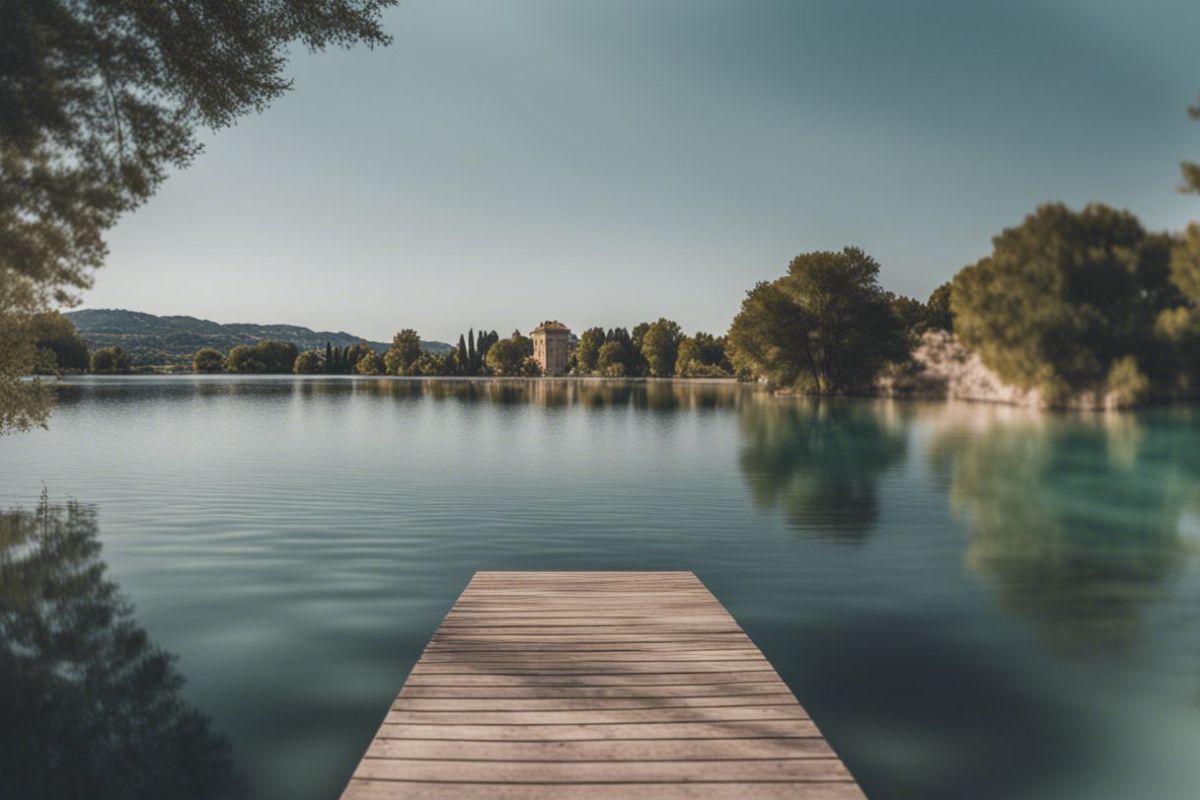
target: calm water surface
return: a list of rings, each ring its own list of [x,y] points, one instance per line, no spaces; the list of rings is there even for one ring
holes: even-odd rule
[[[1122,416],[1055,416],[977,405],[779,400],[747,387],[579,382],[479,383],[360,379],[139,378],[74,380],[64,387],[50,429],[0,440],[0,507],[22,508],[0,530],[0,797],[220,797],[235,782],[246,799],[321,800],[337,796],[426,640],[476,569],[693,569],[748,631],[809,710],[873,799],[1195,800],[1200,791],[1200,413],[1174,409]],[[43,486],[53,507],[36,514]]]

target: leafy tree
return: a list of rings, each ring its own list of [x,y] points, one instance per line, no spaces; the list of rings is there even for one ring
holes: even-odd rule
[[[356,373],[360,375],[374,375],[382,373],[384,365],[382,359],[372,350],[368,349],[368,351],[362,355],[356,363],[355,368]]]
[[[642,348],[644,338],[652,323],[644,322],[638,324],[632,329],[631,336],[631,340],[636,350],[640,352]]]
[[[294,362],[292,371],[296,374],[318,374],[325,373],[325,363],[320,351],[312,349],[300,352],[297,356]]]
[[[23,315],[44,309],[51,299],[64,305],[74,303],[106,256],[105,233],[119,217],[151,196],[170,171],[184,167],[200,151],[197,130],[224,128],[249,111],[260,111],[291,86],[283,71],[294,42],[316,51],[335,46],[387,44],[379,14],[395,0],[189,0],[185,3],[115,2],[108,0],[1,0],[0,5],[0,265],[0,325],[6,336],[31,334]],[[9,338],[0,361],[0,433],[21,425],[43,423],[50,406],[45,388],[20,380],[33,366],[37,349]]]
[[[1160,312],[1154,323],[1155,350],[1163,364],[1163,374],[1158,388],[1160,394],[1189,397],[1200,393],[1200,225],[1192,224],[1173,248],[1170,265],[1170,281],[1179,293],[1178,302]]]
[[[384,358],[388,373],[399,375],[409,374],[412,366],[422,354],[422,343],[419,335],[414,329],[403,329],[394,336],[391,346]]]
[[[380,14],[393,0],[244,0],[236,3],[194,0],[185,6],[147,2],[112,3],[107,0],[41,0],[4,3],[0,47],[4,55],[4,77],[0,84],[0,166],[0,263],[3,269],[28,278],[63,302],[90,284],[90,271],[101,265],[105,252],[103,233],[123,213],[141,204],[154,192],[170,170],[185,167],[200,150],[196,130],[224,128],[249,111],[260,111],[291,86],[282,74],[290,45],[297,41],[315,51],[331,45],[386,44],[389,40],[380,27]]]
[[[680,325],[663,317],[646,327],[641,339],[641,352],[648,365],[650,374],[657,377],[669,377],[673,375],[679,346],[684,337]]]
[[[46,423],[54,395],[43,380],[25,380],[35,364],[37,351],[33,326],[33,320],[39,303],[32,285],[29,281],[0,281],[0,434],[26,430]]]
[[[131,359],[120,346],[97,349],[92,353],[90,365],[92,373],[128,373],[132,371]]]
[[[521,365],[520,374],[524,377],[542,377],[542,371],[541,364],[532,355],[524,358]]]
[[[212,348],[201,348],[194,354],[192,363],[193,371],[199,373],[217,373],[223,371],[224,367],[224,358],[221,353]]]
[[[645,375],[648,368],[640,350],[640,341],[636,345],[630,332],[623,328],[619,327],[608,330],[605,335],[606,344],[612,342],[618,344],[622,355],[620,359],[625,368],[623,375],[634,377]]]
[[[878,285],[879,264],[860,249],[848,247],[839,252],[814,252],[794,258],[786,276],[772,283],[761,283],[748,293],[727,337],[733,363],[741,374],[761,378],[777,385],[794,385],[804,391],[821,394],[845,394],[869,390],[885,364],[906,357],[908,343],[900,323],[893,312],[890,296]]]
[[[483,331],[476,337],[476,345],[479,359],[481,364],[485,362],[487,350],[493,344],[499,340],[499,334],[494,330],[490,331]]]
[[[599,351],[605,343],[605,332],[603,328],[595,327],[586,330],[581,334],[572,354],[575,362],[574,369],[577,374],[586,375],[594,374],[597,370],[597,359]]]
[[[299,354],[294,344],[270,340],[262,340],[252,346],[240,345],[232,348],[226,360],[226,371],[233,373],[291,373]]]
[[[620,341],[606,341],[599,349],[596,359],[594,373],[603,377],[616,378],[625,377],[629,371],[626,362],[627,355],[625,349]]]
[[[730,366],[726,357],[723,339],[699,331],[694,337],[685,337],[679,345],[674,374],[681,377],[715,377],[728,376],[731,372]]]
[[[31,321],[36,348],[44,354],[40,361],[50,367],[49,372],[58,373],[68,370],[85,371],[89,365],[88,347],[78,334],[74,325],[67,317],[56,311],[38,313]]]
[[[515,336],[495,342],[489,349],[487,359],[487,365],[494,374],[501,376],[517,376],[522,374],[523,364],[530,354],[526,353],[520,341]]]
[[[951,299],[956,334],[1003,380],[1025,390],[1038,390],[1051,405],[1065,402],[1082,392],[1108,392],[1107,380],[1116,362],[1130,357],[1117,374],[1128,376],[1130,370],[1160,372],[1162,362],[1154,351],[1152,329],[1161,309],[1179,295],[1169,281],[1170,240],[1147,234],[1133,214],[1093,203],[1078,213],[1060,204],[1042,205],[1019,226],[1005,230],[993,240],[993,253],[954,277]]]
[[[929,309],[925,304],[913,298],[888,292],[893,315],[909,338],[914,346],[921,334],[929,329]]]
[[[254,346],[238,345],[231,349],[226,360],[226,370],[231,373],[266,373],[267,369],[258,352]]]
[[[425,352],[417,360],[411,367],[413,375],[428,376],[435,376],[447,374],[447,367],[446,360],[434,354]]]
[[[928,328],[934,330],[940,330],[953,332],[954,328],[951,306],[951,291],[952,283],[948,281],[935,289],[931,294],[926,304],[927,324]]]
[[[343,356],[342,369],[345,374],[356,372],[358,363],[362,358],[368,354],[374,354],[374,350],[368,345],[361,343],[357,343],[348,346],[344,349]]]
[[[329,373],[333,372],[333,365],[334,361],[333,356],[333,349],[330,342],[327,341],[325,345],[324,372]]]

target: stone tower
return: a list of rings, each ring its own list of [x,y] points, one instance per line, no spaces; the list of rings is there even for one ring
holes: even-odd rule
[[[544,321],[531,332],[535,358],[541,366],[543,374],[547,376],[564,375],[567,371],[570,340],[570,328],[557,321]]]

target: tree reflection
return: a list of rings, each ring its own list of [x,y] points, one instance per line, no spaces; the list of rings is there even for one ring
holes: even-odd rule
[[[1200,445],[1193,426],[1157,426],[1151,439],[1133,416],[1068,417],[986,410],[977,412],[970,425],[943,421],[943,430],[932,440],[931,457],[938,471],[948,478],[952,507],[970,521],[970,535],[964,563],[996,587],[1006,609],[1035,620],[1053,643],[1068,650],[1122,648],[1136,640],[1143,608],[1161,597],[1189,551],[1179,532],[1185,510],[1196,507]]]
[[[94,512],[78,505],[51,506],[44,496],[36,511],[16,510],[0,513],[0,797],[28,800],[179,798],[228,798],[238,794],[228,741],[212,732],[207,719],[178,695],[184,680],[174,668],[172,656],[152,643],[134,621],[132,607],[105,573]]]
[[[874,528],[880,512],[877,485],[882,475],[902,459],[906,451],[906,438],[901,428],[890,426],[876,404],[855,401],[772,400],[742,404],[739,415],[743,436],[740,464],[755,501],[765,507],[782,509],[788,521],[796,528],[836,542],[861,543]]]

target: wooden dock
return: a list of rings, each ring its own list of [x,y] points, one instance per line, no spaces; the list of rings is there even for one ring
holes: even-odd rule
[[[342,800],[429,799],[556,800],[639,798],[863,800],[861,789],[768,661],[704,585],[690,572],[477,572],[425,649],[348,784]]]

